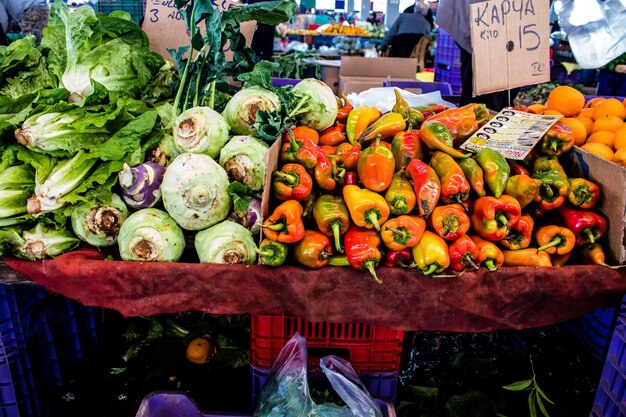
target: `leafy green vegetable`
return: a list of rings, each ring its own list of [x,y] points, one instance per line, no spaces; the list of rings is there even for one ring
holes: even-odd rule
[[[233,202],[233,208],[235,212],[244,212],[247,210],[251,200],[251,195],[252,191],[247,187],[241,183],[237,181],[232,181],[227,188],[227,190],[231,197]]]
[[[245,88],[252,86],[258,86],[268,90],[272,90],[272,74],[278,71],[280,67],[278,63],[263,60],[255,65],[252,71],[247,73],[240,74],[237,79],[243,82]]]
[[[305,76],[305,71],[309,68],[313,67],[315,71],[315,78],[321,79],[321,67],[318,65],[313,65],[305,62],[310,59],[320,59],[320,56],[316,52],[310,51],[294,51],[284,55],[275,57],[274,60],[278,67],[274,74],[277,77],[284,78],[303,79]]]
[[[190,33],[190,44],[175,51],[169,51],[177,64],[180,76],[174,107],[177,114],[191,107],[202,105],[213,107],[215,103],[216,85],[218,81],[225,81],[230,77],[236,79],[242,74],[251,71],[254,65],[254,51],[246,45],[245,39],[239,28],[241,22],[251,20],[274,25],[288,20],[295,12],[297,5],[293,0],[279,0],[250,4],[245,7],[237,7],[220,13],[212,4],[210,0],[176,0],[175,4],[183,13],[187,28]],[[232,60],[227,60],[224,48],[228,42]],[[205,35],[199,29],[203,24],[205,28]],[[192,58],[184,58],[188,54]],[[194,50],[194,54],[187,53]]]
[[[92,94],[94,90],[92,80],[101,84],[111,91],[117,91],[125,95],[134,96],[140,93],[165,64],[164,58],[148,49],[149,44],[146,34],[124,13],[116,13],[109,16],[97,15],[90,6],[82,6],[72,12],[62,0],[56,0],[51,7],[48,25],[43,31],[42,48],[48,52],[50,70],[57,78],[59,85],[70,91],[70,100],[74,102]]]

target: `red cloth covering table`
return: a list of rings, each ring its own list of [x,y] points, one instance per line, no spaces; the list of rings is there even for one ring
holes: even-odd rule
[[[313,321],[360,322],[407,330],[436,330],[458,332],[477,332],[545,326],[581,316],[597,308],[618,304],[626,290],[626,271],[594,266],[570,266],[559,268],[504,268],[493,274],[482,268],[476,272],[467,272],[456,278],[427,278],[412,270],[392,268],[379,268],[379,275],[385,283],[377,285],[366,272],[337,267],[312,270],[294,266],[275,268],[253,265],[215,265],[184,263],[145,263],[104,260],[104,255],[94,250],[82,249],[59,256],[53,260],[34,262],[5,258],[5,263],[47,289],[90,306],[97,306],[116,310],[126,316],[151,315],[195,310],[215,314],[287,314]]]

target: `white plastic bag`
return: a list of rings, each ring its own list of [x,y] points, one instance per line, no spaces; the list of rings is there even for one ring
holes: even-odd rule
[[[593,69],[602,67],[626,52],[626,0],[555,0],[554,9],[559,18],[559,25],[567,35],[570,46],[578,64],[583,68]]]
[[[348,95],[348,99],[354,107],[367,106],[374,106],[383,113],[389,112],[394,106],[396,102],[395,91],[396,87],[381,87],[377,88],[372,88],[362,92],[357,95],[353,93]],[[426,106],[432,104],[443,105],[450,108],[457,108],[454,104],[444,101],[439,91],[423,94],[415,94],[405,90],[399,89],[401,95],[411,107]]]
[[[296,333],[285,345],[281,351],[272,368],[268,382],[261,395],[254,417],[382,417],[382,411],[360,380],[349,362],[334,356],[328,356],[321,359],[320,366],[333,388],[348,407],[342,407],[331,403],[317,404],[310,398],[307,376],[307,355],[305,339]]]

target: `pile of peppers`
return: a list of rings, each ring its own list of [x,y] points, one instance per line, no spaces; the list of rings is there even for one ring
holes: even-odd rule
[[[588,179],[568,177],[558,158],[571,148],[573,132],[560,122],[547,133],[525,161],[507,160],[495,150],[485,149],[473,154],[457,148],[490,119],[490,114],[483,104],[472,104],[454,110],[441,107],[411,108],[396,89],[396,105],[384,115],[375,107],[353,107],[346,97],[338,98],[339,110],[335,124],[322,132],[300,128],[284,131],[279,168],[272,175],[273,210],[262,226],[265,239],[260,244],[259,253],[263,264],[274,267],[293,261],[306,267],[345,266],[368,271],[377,283],[382,283],[380,266],[410,268],[430,277],[454,277],[455,273],[484,267],[493,272],[502,266],[549,267],[565,265],[574,253],[581,254],[571,259],[606,266],[601,241],[608,227],[605,218],[594,209],[600,197],[599,186]]]

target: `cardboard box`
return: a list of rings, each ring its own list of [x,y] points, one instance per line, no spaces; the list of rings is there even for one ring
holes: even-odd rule
[[[608,221],[607,235],[602,238],[605,250],[609,258],[621,265],[626,263],[626,168],[599,157],[575,146],[573,151],[569,153],[563,163],[568,165],[569,171],[572,177],[586,178],[600,185],[601,191],[601,198],[596,208],[603,213]]]
[[[338,91],[346,93],[359,93],[370,88],[382,87],[383,81],[391,78],[402,81],[415,81],[417,68],[417,59],[407,58],[374,58],[352,57],[342,57],[339,73],[339,82]]]

